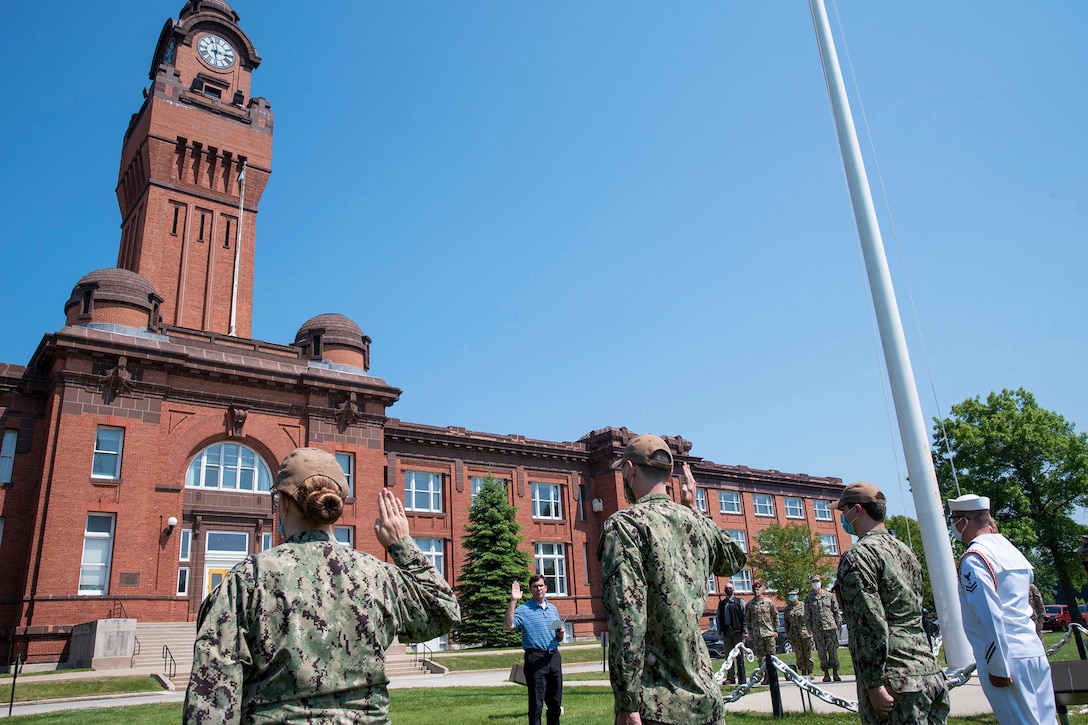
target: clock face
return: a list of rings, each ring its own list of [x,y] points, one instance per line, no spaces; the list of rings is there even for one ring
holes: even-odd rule
[[[218,36],[209,34],[201,37],[197,43],[198,54],[209,65],[217,69],[224,69],[233,65],[236,58],[235,51],[227,41]]]

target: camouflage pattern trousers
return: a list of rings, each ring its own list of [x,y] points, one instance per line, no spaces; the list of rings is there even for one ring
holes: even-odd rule
[[[776,644],[776,638],[773,636],[765,637],[750,637],[750,645],[754,653],[756,660],[755,666],[757,668],[763,664],[766,656],[775,654]],[[767,679],[768,673],[765,673],[763,678]]]
[[[950,701],[943,672],[920,677],[902,678],[911,682],[913,687],[921,686],[917,691],[897,691],[897,678],[889,678],[886,686],[896,702],[893,710],[886,716],[879,715],[873,708],[866,692],[859,679],[857,687],[858,695],[859,713],[862,725],[946,725],[950,709]]]
[[[838,670],[840,665],[837,653],[838,647],[838,639],[837,630],[833,629],[829,630],[821,630],[813,633],[813,638],[819,657],[821,670],[827,672],[830,670]]]
[[[795,657],[796,669],[801,675],[811,675],[813,668],[812,649],[813,641],[811,637],[807,636],[797,637],[789,639]]]

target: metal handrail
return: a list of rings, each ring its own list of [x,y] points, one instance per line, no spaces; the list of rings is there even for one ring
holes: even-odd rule
[[[134,650],[132,655],[130,659],[130,668],[134,667],[135,658],[140,654],[141,650],[141,644],[138,638],[134,634]]]
[[[433,661],[433,651],[428,647],[426,643],[416,643],[414,652],[413,653],[413,662],[417,667],[424,663],[424,664],[429,661]],[[425,656],[420,657],[420,649],[421,647]]]
[[[177,664],[167,644],[163,644],[162,656],[164,660],[164,673],[168,679],[172,679],[176,676]]]
[[[16,682],[17,678],[22,666],[23,660],[20,652],[16,657],[15,666],[13,670],[13,674],[11,690],[11,695],[9,701],[9,706],[8,717],[10,718],[12,714]]]

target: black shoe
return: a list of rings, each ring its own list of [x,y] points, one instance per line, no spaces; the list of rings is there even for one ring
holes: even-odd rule
[[[735,685],[736,683],[737,682],[733,679],[726,679],[724,684],[731,685]]]
[[[829,673],[825,672],[823,676],[822,682],[830,682],[831,680],[831,676]]]
[[[836,682],[840,682],[843,680],[842,679],[839,675],[837,670],[835,670],[833,676],[833,680]]]

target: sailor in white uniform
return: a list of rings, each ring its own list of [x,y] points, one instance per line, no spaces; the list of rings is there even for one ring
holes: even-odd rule
[[[965,633],[972,646],[982,686],[1000,725],[1055,725],[1056,710],[1051,681],[1051,669],[1031,618],[1029,589],[1034,577],[1033,568],[1021,552],[999,533],[990,512],[989,498],[968,494],[949,500],[951,536],[969,546],[959,563],[959,587]]]

